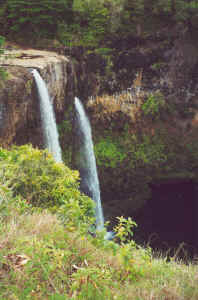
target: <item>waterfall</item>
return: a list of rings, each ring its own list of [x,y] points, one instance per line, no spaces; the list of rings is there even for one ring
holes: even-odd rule
[[[101,204],[100,191],[98,176],[97,172],[96,161],[94,153],[92,137],[91,128],[89,121],[82,104],[78,98],[75,98],[76,119],[77,125],[77,131],[78,137],[80,141],[79,146],[80,149],[78,149],[80,154],[78,163],[81,177],[81,190],[95,201],[96,205],[95,211],[96,217],[96,228],[101,231],[104,227],[104,220],[102,208]]]
[[[46,147],[53,156],[56,162],[62,162],[61,148],[59,142],[58,134],[54,112],[52,103],[51,103],[49,95],[46,84],[36,69],[35,68],[32,72],[32,73],[34,77],[38,91],[39,96],[40,100],[40,108],[42,125]]]

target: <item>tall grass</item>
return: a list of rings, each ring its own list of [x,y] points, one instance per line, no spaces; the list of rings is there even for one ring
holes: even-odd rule
[[[131,244],[117,244],[113,242],[105,242],[99,237],[94,238],[80,234],[76,231],[72,232],[62,225],[56,216],[45,211],[32,213],[20,214],[13,210],[8,222],[1,223],[0,228],[0,300],[25,299],[81,299],[92,300],[97,299],[104,300],[108,299],[149,300],[179,300],[198,299],[198,278],[197,265],[193,264],[186,265],[180,261],[172,260],[167,262],[165,257],[153,258],[149,249],[144,249]]]
[[[0,179],[0,300],[7,300],[112,300],[198,300],[198,269],[196,263],[185,264],[175,257],[168,260],[164,257],[153,257],[151,249],[138,246],[133,240],[128,240],[128,235],[133,233],[134,222],[130,219],[126,220],[122,217],[118,218],[120,222],[115,229],[116,237],[115,241],[108,241],[104,239],[105,232],[98,232],[94,238],[87,232],[92,221],[83,227],[83,221],[89,221],[82,216],[86,215],[87,210],[74,199],[79,197],[79,193],[72,193],[68,199],[52,213],[45,208],[35,207],[24,198],[26,194],[20,195],[15,185],[6,177],[6,173],[2,173]],[[43,154],[30,148],[15,149],[11,152],[1,150],[1,160],[10,165],[9,174],[13,173],[11,167],[15,162],[21,169],[25,166],[26,174],[31,177],[27,170],[26,158],[31,159],[31,172],[34,179],[38,166],[32,162],[41,159],[43,168],[41,173],[57,171],[57,165],[50,160],[50,170],[49,163],[43,164]],[[65,192],[70,191],[70,186],[65,185]],[[29,149],[30,157],[25,153]],[[85,202],[89,200],[85,198],[81,199]],[[51,189],[51,184],[46,186]],[[32,188],[28,191],[32,194]]]

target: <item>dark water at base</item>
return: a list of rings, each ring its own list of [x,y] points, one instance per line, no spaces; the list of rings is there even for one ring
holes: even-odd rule
[[[198,198],[198,193],[197,186],[192,180],[173,180],[175,181],[154,183],[151,185],[152,193],[152,197],[148,200],[146,205],[134,217],[138,225],[138,228],[135,234],[135,239],[140,243],[150,245],[152,249],[160,252],[170,257],[173,256],[187,260],[192,258],[198,255],[198,206],[197,202]]]

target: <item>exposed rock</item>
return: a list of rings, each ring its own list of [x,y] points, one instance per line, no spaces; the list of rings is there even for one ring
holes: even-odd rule
[[[132,89],[127,89],[125,93],[121,92],[107,97],[90,97],[87,106],[89,110],[95,144],[102,198],[107,208],[109,216],[121,213],[125,215],[132,215],[142,207],[151,196],[151,183],[164,177],[197,181],[198,175],[197,149],[198,119],[198,43],[189,33],[183,32],[170,42],[167,38],[157,41],[144,41],[139,47],[135,44],[124,53],[124,49],[115,59],[114,69],[117,74],[117,83],[119,78],[122,80],[123,90],[132,85]],[[135,87],[139,94],[130,94]],[[142,107],[142,103],[148,103]]]
[[[184,88],[189,85],[194,78],[193,79],[194,74],[197,70],[198,60],[198,43],[187,36],[186,36],[175,41],[175,44],[171,52],[172,52],[171,58],[169,64],[169,69],[168,76],[173,88],[177,89],[178,88]]]
[[[60,122],[63,118],[66,106],[70,104],[72,100],[74,91],[74,72],[71,63],[68,58],[65,57],[54,52],[29,49],[30,50],[18,50],[6,51],[6,52],[0,62],[8,74],[8,78],[4,81],[1,82],[0,98],[0,145],[6,147],[14,143],[18,144],[31,143],[36,146],[42,147],[43,142],[40,121],[40,112],[37,94],[34,81],[30,71],[33,67],[40,72],[48,87],[49,93],[53,102],[56,114],[57,121]]]
[[[106,64],[104,59],[101,55],[94,53],[87,53],[87,49],[82,47],[76,47],[70,48],[65,47],[65,54],[70,55],[73,59],[77,81],[76,79],[77,95],[82,101],[86,101],[89,96],[101,94],[105,87],[103,83],[103,77],[105,77],[105,68]]]

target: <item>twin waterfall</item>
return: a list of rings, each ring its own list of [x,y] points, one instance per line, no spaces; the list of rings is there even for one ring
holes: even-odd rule
[[[62,158],[61,147],[60,147],[58,134],[54,112],[52,103],[51,103],[47,87],[44,81],[37,70],[33,69],[32,73],[34,77],[38,91],[38,93],[40,100],[40,108],[42,127],[45,141],[45,145],[46,147],[53,156],[56,162],[62,162]]]
[[[80,141],[79,146],[79,168],[81,176],[81,190],[95,201],[96,206],[95,210],[96,220],[96,229],[100,230],[104,229],[104,220],[100,196],[100,190],[95,158],[92,139],[91,129],[89,121],[83,108],[82,104],[78,98],[75,98],[76,120],[77,134]],[[58,134],[54,112],[53,108],[46,85],[44,81],[41,77],[37,70],[33,69],[32,73],[34,77],[38,91],[40,102],[40,109],[43,133],[44,134],[45,144],[46,147],[53,156],[56,162],[62,162],[61,148],[59,143]],[[110,238],[111,233],[107,233],[106,239]]]
[[[81,187],[82,191],[95,201],[96,206],[95,211],[96,209],[96,226],[97,230],[102,230],[104,227],[104,220],[100,196],[100,190],[95,158],[92,139],[91,128],[90,124],[83,107],[82,104],[78,98],[75,98],[76,119],[77,125],[77,133],[80,140],[79,146],[79,150],[80,154],[78,163],[81,176]]]

